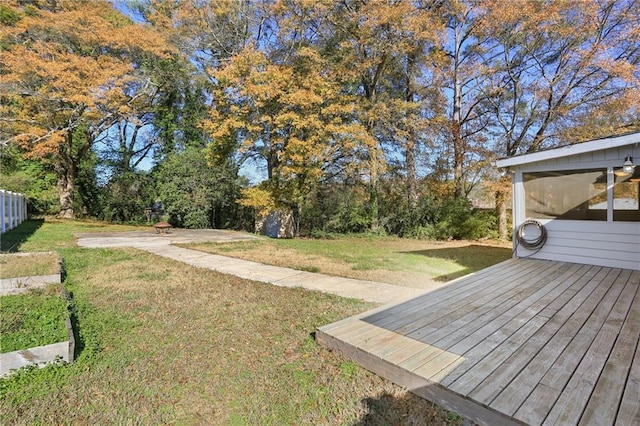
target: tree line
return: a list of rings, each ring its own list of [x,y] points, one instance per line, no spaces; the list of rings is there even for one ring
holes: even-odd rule
[[[28,193],[33,210],[68,217],[84,214],[119,221],[140,220],[144,207],[160,200],[172,223],[188,227],[249,227],[254,215],[296,205],[304,233],[373,231],[428,238],[473,238],[506,233],[505,215],[509,184],[489,165],[493,159],[640,129],[640,0],[223,0],[135,0],[115,5],[105,0],[10,0],[0,5],[0,76],[0,139],[2,143],[2,187]],[[469,205],[469,196],[481,192],[496,203],[497,213],[477,212]],[[244,169],[255,170],[265,178],[258,185],[241,176]]]

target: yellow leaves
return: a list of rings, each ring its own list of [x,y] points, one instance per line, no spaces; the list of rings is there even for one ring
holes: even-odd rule
[[[29,143],[30,144],[32,137],[37,136],[37,133],[33,134],[27,133],[23,133],[16,136],[15,141],[19,146],[26,149],[30,147]],[[38,129],[34,129],[36,132],[40,130]]]
[[[494,34],[505,31],[525,33],[536,34],[548,34],[558,39],[567,38],[573,38],[580,34],[586,34],[597,30],[599,9],[598,2],[590,0],[520,1],[506,2],[499,0],[488,0],[481,5],[488,12],[480,22],[482,27],[487,34]]]
[[[241,121],[238,117],[234,116],[230,116],[220,120],[211,120],[206,122],[205,128],[209,130],[211,134],[214,139],[221,139],[234,138],[237,132],[245,127],[245,123]]]
[[[286,94],[284,101],[292,105],[297,105],[304,108],[307,108],[322,104],[324,99],[321,95],[311,90],[301,89],[303,90],[297,90]]]
[[[132,109],[130,106],[126,105],[121,105],[117,108],[118,114],[119,114],[123,116],[129,116],[130,112],[131,114]]]
[[[261,187],[254,187],[250,188],[246,188],[241,190],[242,197],[237,202],[241,205],[255,209],[258,214],[266,214],[275,210],[277,203],[273,196],[272,191]]]
[[[272,179],[267,187],[244,194],[242,204],[266,211],[275,208],[274,199],[281,197],[292,200],[319,181],[327,164],[353,155],[356,150],[372,142],[373,138],[350,117],[354,111],[354,100],[342,93],[339,84],[327,73],[323,60],[315,49],[301,47],[287,64],[275,63],[268,60],[264,53],[246,49],[234,57],[221,69],[211,75],[217,83],[213,98],[215,107],[211,112],[206,127],[214,138],[215,150],[220,152],[222,144],[235,145],[239,153],[252,157],[263,157],[267,162]]]
[[[638,66],[627,61],[623,60],[615,60],[612,58],[603,58],[597,61],[598,66],[605,70],[610,74],[629,82],[636,81],[636,88],[640,82],[636,76],[638,72]]]
[[[84,120],[89,122],[101,118],[101,110],[110,109],[126,114],[129,110],[122,90],[132,79],[135,72],[132,62],[141,60],[143,55],[165,57],[173,51],[162,36],[150,28],[135,24],[114,9],[110,2],[102,0],[83,1],[77,0],[59,2],[55,10],[33,8],[29,11],[13,0],[9,7],[22,17],[14,26],[0,26],[0,38],[6,43],[3,52],[3,82],[11,82],[11,90],[7,95],[18,107],[11,112],[17,120],[9,131],[21,140],[37,141],[36,145],[31,148],[36,156],[47,152],[55,153],[59,144],[64,140],[64,135]]]

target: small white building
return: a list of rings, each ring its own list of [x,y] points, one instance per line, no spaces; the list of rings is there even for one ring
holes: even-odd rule
[[[640,132],[636,132],[498,160],[495,165],[513,172],[513,197],[514,253],[516,257],[527,257],[640,270]]]

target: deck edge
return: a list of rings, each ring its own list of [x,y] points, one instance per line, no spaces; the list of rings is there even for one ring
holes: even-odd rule
[[[408,390],[418,396],[440,406],[480,425],[493,426],[512,426],[525,424],[470,400],[435,383],[392,364],[377,356],[362,350],[335,337],[320,327],[316,329],[315,337],[317,343],[329,349],[338,351],[346,357],[366,369]]]

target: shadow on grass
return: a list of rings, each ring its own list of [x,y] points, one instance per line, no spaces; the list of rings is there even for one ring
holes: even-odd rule
[[[444,282],[475,272],[511,258],[512,254],[512,248],[488,246],[476,244],[471,244],[466,246],[445,248],[437,248],[414,251],[400,252],[403,254],[408,254],[419,255],[434,259],[445,259],[453,261],[464,267],[464,269],[453,273],[433,277],[435,280]]]
[[[352,426],[411,425],[468,425],[473,422],[465,422],[463,418],[454,413],[451,413],[437,406],[410,393],[405,394],[401,397],[397,397],[387,392],[385,392],[376,397],[363,399],[363,403],[367,409],[367,413]]]
[[[0,251],[5,252],[18,252],[21,245],[29,239],[44,223],[44,219],[40,219],[36,220],[29,220],[24,222],[15,228],[3,234],[2,235],[0,243]]]
[[[69,315],[73,332],[74,342],[74,361],[82,353],[85,347],[85,342],[81,333],[80,332],[80,324],[78,320],[78,314],[74,299],[73,292],[67,292],[67,299],[69,303]]]

